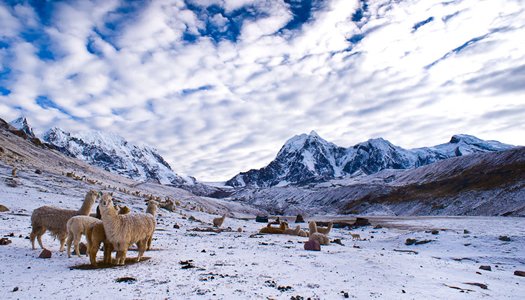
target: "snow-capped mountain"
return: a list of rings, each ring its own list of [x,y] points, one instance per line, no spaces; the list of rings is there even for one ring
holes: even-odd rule
[[[316,132],[312,130],[311,134],[302,134],[289,139],[278,153],[276,159],[267,166],[260,169],[240,173],[225,183],[234,187],[252,186],[259,187],[281,186],[291,184],[304,184],[351,176],[366,175],[373,174],[385,169],[410,169],[436,162],[444,159],[476,153],[491,152],[509,149],[513,147],[496,141],[485,141],[469,135],[455,135],[451,138],[450,142],[432,147],[417,148],[409,150],[396,146],[381,138],[371,139],[348,148],[340,147],[321,138]]]
[[[17,129],[22,131],[30,137],[32,138],[36,137],[33,131],[31,126],[29,126],[29,125],[26,118],[22,116],[8,123]]]
[[[175,173],[170,166],[154,148],[147,146],[138,146],[130,143],[121,137],[115,134],[108,134],[95,131],[91,131],[76,133],[70,133],[58,128],[53,128],[44,133],[43,140],[55,146],[58,150],[67,155],[82,160],[111,172],[117,173],[135,180],[143,181],[152,180],[164,184],[172,184],[177,185],[192,184],[196,181],[190,177],[183,177]]]

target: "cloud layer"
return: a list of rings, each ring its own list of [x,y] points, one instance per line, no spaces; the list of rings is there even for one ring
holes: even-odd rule
[[[53,126],[72,131],[91,129],[116,132],[131,141],[156,147],[177,172],[192,175],[201,180],[226,180],[241,171],[266,165],[290,136],[314,130],[328,140],[345,147],[373,137],[382,137],[405,148],[445,143],[454,133],[465,133],[513,144],[525,144],[525,83],[525,50],[521,44],[525,33],[525,5],[519,1],[392,1],[308,1],[212,0],[131,2],[101,1],[40,2],[12,4],[0,3],[0,116],[9,120],[25,114],[38,132]]]

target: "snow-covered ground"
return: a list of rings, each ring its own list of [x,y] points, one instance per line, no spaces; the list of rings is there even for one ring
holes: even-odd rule
[[[77,270],[70,267],[88,263],[88,257],[67,258],[67,254],[59,252],[59,242],[46,234],[43,241],[53,254],[51,259],[37,259],[41,250],[32,250],[27,236],[30,232],[30,215],[32,210],[42,205],[53,205],[66,208],[76,208],[80,206],[85,190],[73,180],[41,177],[22,171],[19,178],[21,185],[15,188],[6,186],[7,168],[0,168],[0,204],[7,206],[11,211],[0,213],[0,237],[7,236],[13,243],[0,246],[0,299],[82,299],[86,298],[119,299],[289,299],[293,296],[327,299],[343,299],[346,292],[349,298],[418,299],[468,299],[477,298],[522,299],[525,294],[525,278],[513,275],[515,270],[525,271],[525,218],[485,217],[370,217],[374,225],[381,224],[382,228],[366,227],[359,229],[333,229],[330,235],[332,240],[338,238],[344,245],[333,243],[318,252],[304,251],[303,244],[305,238],[281,235],[253,235],[264,225],[251,219],[226,218],[223,227],[232,227],[232,232],[213,233],[190,231],[197,227],[209,227],[214,215],[185,209],[175,212],[161,210],[152,250],[145,253],[149,260],[128,266],[91,270]],[[119,198],[134,211],[143,211],[145,207],[143,199],[117,194]],[[433,240],[428,244],[406,246],[404,241],[408,238]],[[221,203],[226,207],[241,216],[250,215],[237,204],[231,206]],[[128,284],[115,282],[120,277],[131,277],[137,280]],[[179,262],[191,260],[194,268],[185,268]],[[479,270],[480,265],[490,265],[493,271]],[[487,285],[487,290],[467,283],[479,283]],[[353,240],[351,233],[360,235],[363,240]],[[189,215],[205,222],[189,221]],[[510,238],[508,242],[498,239],[504,235]],[[136,251],[129,251],[128,257],[136,256]],[[431,229],[439,229],[439,234],[432,234]],[[57,189],[58,182],[65,188]],[[174,228],[174,224],[180,225],[179,229]],[[418,252],[399,252],[409,250]]]

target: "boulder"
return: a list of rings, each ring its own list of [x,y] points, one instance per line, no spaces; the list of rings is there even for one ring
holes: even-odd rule
[[[51,258],[52,254],[51,251],[47,250],[48,249],[43,249],[38,258],[41,258],[46,259]]]
[[[306,242],[305,241],[304,248],[305,250],[312,251],[320,251],[321,249],[321,247],[318,241],[314,240],[310,240]]]
[[[357,217],[353,225],[355,227],[359,227],[371,225],[371,224],[367,218]]]
[[[256,216],[256,217],[255,221],[261,223],[268,223],[268,216]]]
[[[295,223],[305,223],[305,221],[302,215],[300,214],[299,213],[296,217]]]
[[[0,204],[0,212],[6,212],[10,210],[5,206]]]
[[[525,271],[521,271],[517,270],[514,272],[514,275],[522,277],[525,277]]]
[[[0,241],[0,245],[7,245],[13,242],[9,239],[7,238],[1,238]]]
[[[481,265],[479,268],[479,269],[487,271],[491,271],[491,266],[487,265]]]

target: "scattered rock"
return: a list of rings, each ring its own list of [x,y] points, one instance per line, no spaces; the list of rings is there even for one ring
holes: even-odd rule
[[[256,216],[256,217],[255,221],[261,223],[268,223],[268,216]]]
[[[380,225],[376,225],[375,227],[374,225],[374,229],[380,229],[384,228]]]
[[[320,251],[321,249],[321,247],[318,241],[314,240],[311,240],[304,243],[304,249],[310,251]]]
[[[118,283],[131,283],[129,284],[136,282],[137,280],[136,278],[132,277],[121,277],[114,280]]]
[[[439,234],[439,230],[434,229],[434,230],[431,231],[431,234],[435,235]]]
[[[291,296],[290,300],[304,300],[304,297],[300,296],[301,295],[297,295],[295,296]]]
[[[51,258],[52,254],[51,251],[47,250],[48,249],[43,249],[38,258],[42,258],[44,259]]]
[[[81,255],[86,255],[87,251],[87,247],[85,243],[81,242],[79,244],[79,251]]]
[[[280,292],[284,292],[289,291],[293,289],[291,286],[278,286],[277,288]]]
[[[296,217],[295,223],[304,223],[305,221],[302,215],[300,214],[299,213]]]
[[[360,249],[361,247],[357,245],[353,245],[353,248]]]
[[[243,233],[243,230],[240,226],[237,230],[237,232],[241,233],[242,231]]]
[[[431,240],[420,240],[422,241],[417,241],[416,240],[415,245],[419,245],[429,243],[433,241]]]
[[[16,288],[13,288],[12,292],[15,292],[19,290],[19,287],[14,287]]]
[[[196,221],[196,218],[192,216],[191,216],[187,219],[190,221]]]
[[[185,261],[180,261],[179,264],[182,265],[181,269],[188,269],[195,268],[195,265],[193,264],[193,260],[189,260]]]
[[[499,236],[498,240],[499,239],[501,241],[509,242],[512,240],[507,236]]]
[[[491,266],[487,265],[483,265],[479,267],[479,269],[487,271],[492,271],[491,268]]]
[[[173,225],[173,228],[176,229],[180,229],[180,225],[176,223],[176,224]]]
[[[522,277],[525,277],[525,271],[521,271],[517,270],[515,272],[514,270],[514,275]]]
[[[0,204],[0,212],[6,212],[10,210],[5,206]]]
[[[464,229],[463,233],[466,234],[470,234],[470,231],[466,229]]]
[[[0,245],[7,245],[13,242],[9,239],[7,238],[1,238],[0,241]]]
[[[35,172],[37,174],[42,174],[42,171],[40,169],[36,169]]]
[[[353,225],[355,227],[359,227],[371,225],[371,224],[367,218],[357,217]]]
[[[349,298],[349,293],[345,291],[341,291],[340,294],[343,294],[341,295],[345,298]]]
[[[412,245],[416,243],[418,241],[415,239],[411,238],[407,238],[405,242],[405,245]]]
[[[17,187],[21,184],[20,183],[17,179],[13,178],[5,178],[5,182],[7,186],[12,187]]]
[[[488,289],[488,286],[486,284],[473,282],[465,282],[464,284],[477,286],[481,288],[482,289]]]
[[[337,238],[333,240],[330,242],[338,244],[342,246],[344,246],[344,245],[341,240],[342,239]]]

